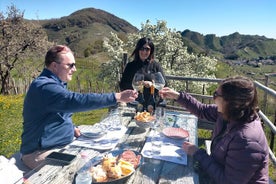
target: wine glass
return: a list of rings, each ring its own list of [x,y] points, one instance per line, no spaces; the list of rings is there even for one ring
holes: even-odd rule
[[[140,73],[136,73],[133,78],[132,82],[132,86],[134,90],[138,91],[143,92],[143,85],[144,79],[144,75]]]
[[[109,130],[119,130],[121,129],[122,121],[122,116],[119,111],[118,109],[114,109],[110,111],[109,114],[108,118],[110,122],[110,126]]]
[[[158,89],[156,90],[161,90],[165,85],[165,80],[161,72],[156,72],[158,73],[154,73],[150,76],[152,77],[152,81],[154,88]],[[160,96],[157,94],[155,98],[156,102],[155,107],[160,103]]]
[[[153,73],[152,75],[152,79],[153,85],[157,90],[161,90],[165,85],[165,80],[161,72],[156,72],[158,73]]]

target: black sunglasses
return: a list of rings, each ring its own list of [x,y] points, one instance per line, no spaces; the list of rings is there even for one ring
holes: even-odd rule
[[[151,48],[147,47],[144,47],[140,48],[140,51],[147,51],[147,52],[151,50]]]
[[[76,67],[76,64],[74,63],[70,63],[72,64],[64,64],[67,66],[71,69],[74,67]]]
[[[76,63],[72,63],[70,64],[69,62],[68,64],[64,64],[64,65],[68,66],[69,69],[73,69],[71,68],[76,67]],[[62,64],[63,63],[61,63],[54,61],[58,64]]]
[[[214,99],[218,97],[223,97],[223,95],[219,94],[216,90],[213,94],[213,97]]]

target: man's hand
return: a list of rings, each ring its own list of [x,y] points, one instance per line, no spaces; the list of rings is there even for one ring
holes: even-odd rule
[[[138,96],[138,92],[134,90],[125,90],[123,91],[115,94],[115,99],[116,97],[117,102],[124,102],[126,103],[134,101]]]
[[[74,135],[75,137],[79,137],[81,135],[80,130],[78,127],[75,127],[74,130]]]

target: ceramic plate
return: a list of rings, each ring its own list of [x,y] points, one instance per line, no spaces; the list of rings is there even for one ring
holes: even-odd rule
[[[170,138],[177,139],[185,139],[189,137],[189,133],[188,131],[183,129],[183,128],[167,127],[168,128],[164,128],[162,132],[164,135]]]
[[[81,133],[84,137],[94,139],[102,137],[106,133],[102,127],[98,126],[94,126],[91,130],[88,131],[88,130],[81,132]]]

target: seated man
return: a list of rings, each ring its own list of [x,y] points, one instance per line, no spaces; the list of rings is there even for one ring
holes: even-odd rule
[[[64,146],[72,142],[74,136],[79,137],[80,133],[79,129],[74,126],[72,120],[72,113],[102,108],[116,105],[117,102],[125,102],[127,103],[133,101],[137,98],[137,92],[130,90],[126,90],[119,93],[108,93],[102,94],[92,93],[84,94],[72,92],[67,89],[67,82],[71,80],[73,74],[76,70],[75,60],[72,51],[67,46],[57,45],[50,48],[45,57],[45,67],[41,74],[32,83],[25,97],[23,111],[23,125],[22,142],[20,150],[23,162],[30,168],[34,168],[40,164],[45,158],[49,154],[56,149]]]

